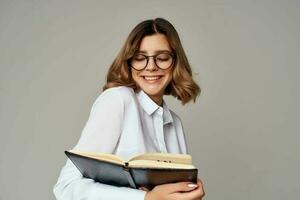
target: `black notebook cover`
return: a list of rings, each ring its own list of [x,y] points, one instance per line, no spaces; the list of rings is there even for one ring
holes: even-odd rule
[[[179,169],[167,168],[169,169],[161,168],[128,168],[127,163],[121,165],[79,155],[71,152],[65,151],[65,153],[68,157],[78,169],[84,177],[89,178],[101,183],[117,186],[122,186],[135,188],[144,187],[151,189],[155,186],[161,184],[178,182],[185,181],[197,183],[197,169]]]

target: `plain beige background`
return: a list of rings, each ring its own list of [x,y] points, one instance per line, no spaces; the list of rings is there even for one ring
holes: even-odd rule
[[[199,177],[204,181],[207,199],[254,200],[299,199],[299,171],[300,167],[299,130],[299,99],[300,11],[300,1],[285,0],[277,1],[255,0],[241,1],[237,0],[175,1],[90,1],[29,1],[0,0],[0,125],[1,129],[0,150],[0,200],[30,199],[54,199],[52,189],[66,160],[63,151],[72,147],[76,144],[87,119],[93,102],[101,92],[107,69],[123,44],[131,29],[142,20],[158,17],[163,17],[169,20],[177,30],[195,74],[195,78],[202,88],[202,94],[196,103],[183,106],[176,100],[169,97],[165,98],[169,105],[182,119],[190,151],[199,170]]]

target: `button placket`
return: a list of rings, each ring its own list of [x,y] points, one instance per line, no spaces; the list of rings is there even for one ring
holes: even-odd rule
[[[162,108],[159,108],[157,111],[155,118],[156,132],[155,130],[159,146],[161,152],[167,152],[164,138],[163,125],[163,112]]]

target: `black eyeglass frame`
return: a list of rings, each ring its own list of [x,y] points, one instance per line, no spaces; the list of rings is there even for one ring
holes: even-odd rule
[[[160,69],[162,70],[166,70],[170,68],[174,65],[176,61],[176,57],[175,53],[163,52],[161,53],[160,53],[150,56],[145,55],[140,53],[138,54],[134,54],[134,56],[128,59],[127,62],[128,66],[129,66],[133,68],[138,71],[140,71],[144,70],[147,66],[149,62],[149,57],[153,57],[155,65]],[[167,68],[164,69],[159,67],[156,62],[156,57],[162,54],[167,54],[171,56],[172,57],[172,61],[171,65]],[[140,55],[145,57],[147,61],[145,66],[141,69],[137,69],[132,66],[131,66],[131,62],[135,55]]]

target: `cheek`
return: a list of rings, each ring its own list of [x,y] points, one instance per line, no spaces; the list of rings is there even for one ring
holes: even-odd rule
[[[166,75],[167,77],[167,81],[168,83],[172,81],[172,76],[173,72],[171,69]]]
[[[133,79],[136,81],[138,77],[138,72],[137,72],[133,70],[132,70],[131,74]]]

